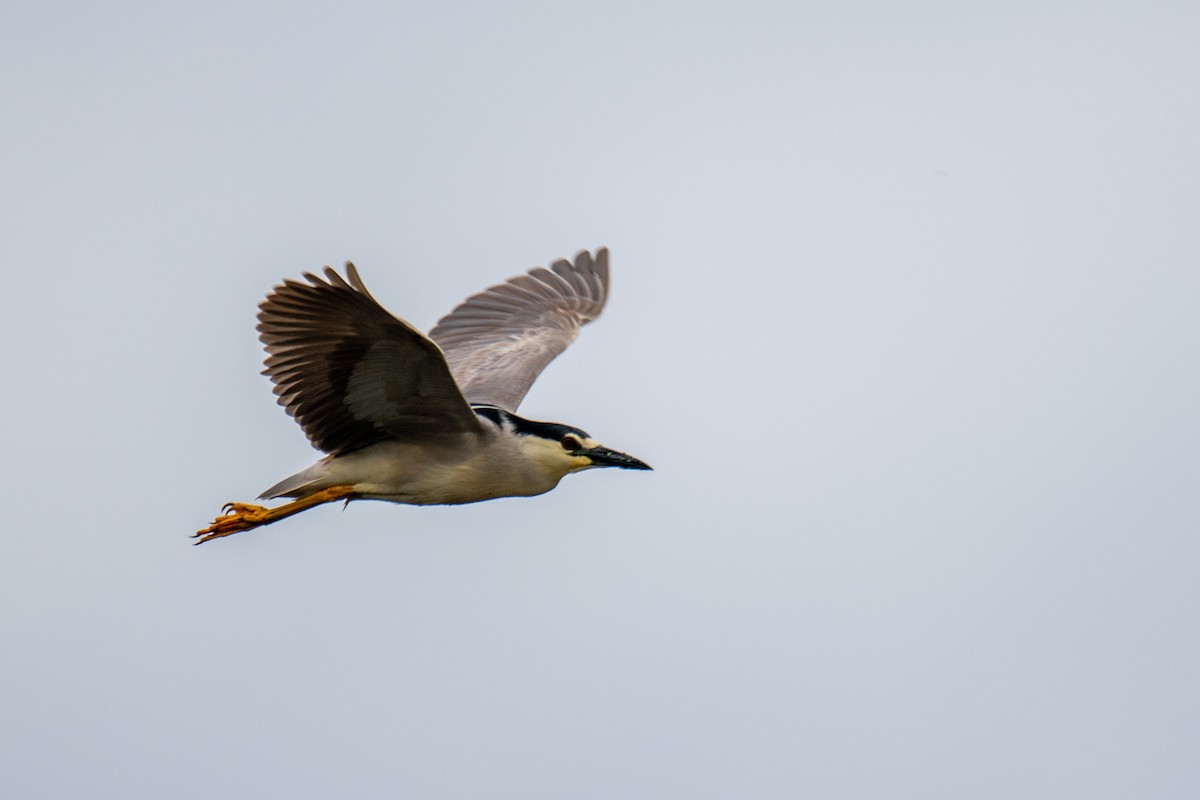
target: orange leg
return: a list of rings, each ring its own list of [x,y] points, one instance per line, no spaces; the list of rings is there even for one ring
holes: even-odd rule
[[[334,486],[323,489],[280,506],[272,508],[242,503],[227,503],[223,508],[223,515],[216,518],[211,525],[192,535],[197,541],[193,544],[198,544],[273,523],[318,505],[345,499],[353,499],[356,495],[351,486]]]

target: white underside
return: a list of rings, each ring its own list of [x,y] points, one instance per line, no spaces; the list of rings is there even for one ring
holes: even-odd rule
[[[303,471],[281,481],[264,492],[262,498],[300,497],[330,486],[351,486],[360,497],[410,504],[462,504],[509,496],[532,496],[554,489],[565,474],[581,468],[564,457],[544,457],[543,448],[530,447],[523,437],[511,436],[490,428],[482,436],[465,434],[438,438],[424,443],[385,441],[348,454],[327,457]]]

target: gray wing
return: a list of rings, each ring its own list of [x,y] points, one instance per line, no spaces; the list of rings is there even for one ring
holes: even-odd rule
[[[541,371],[575,339],[581,326],[598,317],[606,302],[609,282],[608,249],[601,247],[594,256],[585,250],[577,254],[573,264],[559,259],[547,269],[538,267],[469,298],[438,322],[429,335],[445,353],[452,374],[469,402],[492,404],[514,412]]]
[[[342,454],[389,438],[403,439],[479,430],[481,425],[456,385],[441,351],[429,338],[385,310],[368,294],[352,264],[346,264],[349,283],[331,268],[325,268],[325,280],[305,272],[306,283],[288,280],[274,289],[260,305],[258,330],[267,352],[264,374],[273,382],[278,401],[301,426],[313,445],[325,452]]]

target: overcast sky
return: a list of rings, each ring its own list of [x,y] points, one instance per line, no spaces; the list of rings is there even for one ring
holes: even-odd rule
[[[0,16],[0,243],[7,266],[3,310],[3,552],[0,564],[0,788],[5,798],[1194,798],[1200,795],[1200,369],[1200,5],[1189,2],[739,4],[232,3],[9,3]],[[543,374],[521,413],[577,426],[655,466],[656,472],[588,471],[542,497],[438,509],[371,503],[322,507],[268,528],[194,548],[187,537],[230,500],[246,500],[318,457],[271,395],[254,330],[255,305],[279,279],[352,259],[381,303],[424,330],[467,295],[528,268],[602,244],[612,248],[613,288],[606,314]]]

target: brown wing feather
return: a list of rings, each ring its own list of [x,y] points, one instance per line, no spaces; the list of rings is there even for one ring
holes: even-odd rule
[[[581,326],[598,317],[606,302],[609,282],[608,249],[599,247],[594,256],[585,250],[577,254],[573,263],[562,260],[554,262],[549,270],[539,267],[471,297],[440,320],[429,335],[443,349],[452,374],[470,403],[490,403],[514,412],[541,371],[575,339]]]
[[[272,380],[280,404],[299,423],[314,446],[328,453],[345,453],[390,438],[410,438],[477,430],[480,424],[455,383],[443,355],[435,343],[415,329],[388,313],[368,294],[352,264],[347,264],[349,283],[331,268],[324,269],[325,280],[305,272],[306,283],[288,280],[274,289],[260,305],[258,331],[267,351],[264,374]]]

